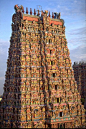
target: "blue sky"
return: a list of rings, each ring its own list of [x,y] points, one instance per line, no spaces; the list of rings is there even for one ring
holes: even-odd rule
[[[50,11],[50,13],[55,12],[61,13],[61,18],[64,19],[65,23],[66,29],[65,31],[68,44],[68,46],[70,53],[70,57],[73,65],[74,61],[77,61],[86,60],[86,23],[86,0],[0,0],[0,63],[0,94],[4,93],[3,92],[3,85],[5,81],[5,73],[7,68],[7,64],[6,64],[8,56],[8,52],[10,44],[9,40],[10,40],[11,35],[12,31],[11,30],[12,16],[15,12],[14,7],[14,5],[18,4],[20,6],[22,4],[26,13],[26,8],[27,6],[29,11],[31,7],[33,12],[34,9],[37,9],[37,5],[41,5],[43,11],[46,10]]]

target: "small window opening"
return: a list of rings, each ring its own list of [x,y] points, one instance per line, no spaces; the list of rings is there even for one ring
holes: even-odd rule
[[[62,128],[62,124],[60,124],[60,128]]]
[[[48,124],[48,128],[51,128],[51,124]]]
[[[22,24],[22,27],[24,27],[24,24]]]
[[[55,77],[55,73],[53,73],[53,77]]]
[[[51,39],[49,39],[49,43],[51,43]]]
[[[51,61],[51,65],[53,65],[53,61]]]
[[[16,94],[14,94],[14,98],[16,99]]]
[[[49,42],[50,44],[50,40],[49,38]]]
[[[62,117],[63,113],[64,112],[60,112],[60,117]]]
[[[59,103],[59,98],[57,98],[57,103]]]
[[[52,54],[52,50],[50,50],[50,54]]]
[[[49,31],[48,27],[47,26],[46,31]]]
[[[69,106],[68,104],[68,108],[69,110]]]
[[[57,98],[57,103],[60,103],[61,102],[61,98]]]
[[[55,85],[55,90],[57,90],[57,85]]]
[[[13,113],[15,113],[15,108],[13,108]]]

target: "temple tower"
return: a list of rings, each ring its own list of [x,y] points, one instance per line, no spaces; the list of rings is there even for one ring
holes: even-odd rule
[[[42,10],[37,12],[34,9],[34,15],[32,15],[32,9],[30,9],[30,14],[28,14],[28,7],[26,10],[26,14],[24,14],[24,10],[23,6],[19,6],[15,5],[15,13],[12,17],[12,35],[10,41],[9,55],[7,62],[7,68],[4,87],[3,99],[2,99],[0,112],[1,116],[1,127],[16,128],[60,128],[62,127],[67,128],[80,126],[84,123],[85,119],[84,112],[84,108],[80,100],[80,95],[77,90],[77,86],[76,82],[74,78],[74,73],[71,64],[71,60],[69,54],[69,50],[67,46],[67,41],[65,35],[65,31],[64,20],[60,18],[60,13],[52,13],[52,19],[47,10],[44,13]]]

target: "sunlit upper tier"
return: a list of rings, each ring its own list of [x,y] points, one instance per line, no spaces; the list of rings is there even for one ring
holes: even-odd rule
[[[16,20],[16,14],[19,14],[20,18],[19,21],[21,19],[29,21],[33,21],[38,22],[39,21],[39,17],[43,24],[45,19],[45,22],[47,20],[49,23],[49,25],[53,24],[58,25],[64,25],[64,20],[62,19],[60,19],[60,13],[55,13],[57,12],[53,13],[52,11],[52,19],[49,11],[49,14],[47,10],[45,10],[45,12],[37,10],[37,12],[34,8],[34,13],[32,13],[32,9],[30,7],[30,11],[28,14],[28,8],[26,8],[26,15],[24,12],[24,8],[21,4],[21,6],[15,5],[14,8],[16,13],[13,15],[12,20],[14,23]],[[47,18],[46,20],[43,16],[46,15],[47,17]]]

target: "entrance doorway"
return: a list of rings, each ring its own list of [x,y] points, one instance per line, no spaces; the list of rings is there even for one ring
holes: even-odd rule
[[[59,129],[63,128],[64,129],[65,127],[65,123],[59,123],[58,126]]]

